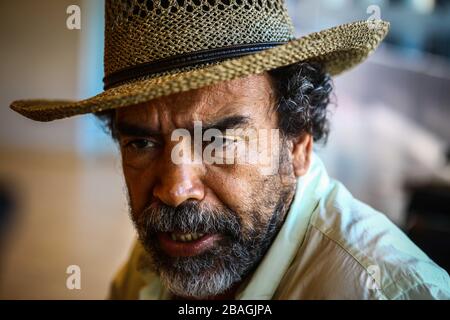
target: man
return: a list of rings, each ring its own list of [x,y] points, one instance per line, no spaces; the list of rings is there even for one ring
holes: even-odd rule
[[[326,139],[328,132],[327,106],[332,88],[330,77],[360,63],[377,47],[387,33],[388,24],[382,21],[356,22],[295,39],[291,22],[281,0],[253,1],[226,0],[178,1],[106,1],[105,60],[105,92],[81,102],[29,100],[12,102],[14,110],[34,120],[47,121],[90,112],[103,119],[120,147],[131,213],[139,238],[129,259],[114,280],[111,289],[111,298],[124,299],[448,299],[450,295],[449,275],[433,262],[383,215],[353,198],[341,184],[329,178],[320,160],[312,151],[314,142]]]

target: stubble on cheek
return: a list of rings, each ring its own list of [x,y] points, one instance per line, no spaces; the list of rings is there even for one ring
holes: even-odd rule
[[[258,236],[263,236],[267,230],[272,219],[284,219],[287,210],[280,212],[281,216],[279,217],[273,217],[275,210],[281,199],[288,202],[292,199],[295,187],[291,184],[284,186],[281,184],[278,176],[264,176],[260,181],[254,182],[254,186],[251,192],[244,201],[244,204],[241,208],[239,217],[242,229],[241,234],[242,238],[248,241],[253,237]]]

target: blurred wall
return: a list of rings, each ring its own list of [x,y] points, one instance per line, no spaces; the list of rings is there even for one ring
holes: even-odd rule
[[[129,218],[119,157],[113,155],[112,143],[90,116],[83,116],[46,123],[34,122],[19,115],[9,109],[10,102],[17,99],[31,98],[82,99],[102,91],[103,27],[103,0],[22,0],[17,1],[0,1],[0,71],[0,185],[13,196],[14,210],[0,234],[0,299],[101,299],[106,297],[112,276],[126,257],[134,236],[134,231]],[[66,286],[66,268],[73,264],[81,266],[81,290],[69,290]],[[81,30],[70,30],[66,28],[67,7],[74,4],[81,7]]]
[[[79,4],[80,1],[68,0],[23,0],[19,1],[0,1],[0,38],[3,46],[0,52],[0,86],[1,90],[0,103],[0,152],[6,148],[66,152],[71,152],[75,149],[77,124],[75,119],[66,120],[49,123],[38,123],[24,118],[9,109],[9,103],[15,99],[32,98],[53,98],[76,99],[78,91],[78,62],[80,31],[66,29],[66,8],[71,4]]]

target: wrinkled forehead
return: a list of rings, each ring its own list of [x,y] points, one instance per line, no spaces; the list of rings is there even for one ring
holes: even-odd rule
[[[134,124],[144,124],[151,127],[156,130],[166,131],[176,128],[182,128],[191,126],[194,121],[211,122],[226,116],[233,115],[240,115],[248,117],[255,120],[266,115],[269,108],[274,99],[271,81],[267,74],[260,74],[225,82],[215,85],[176,94],[152,100],[146,103],[119,109],[116,111],[116,122],[124,122]]]

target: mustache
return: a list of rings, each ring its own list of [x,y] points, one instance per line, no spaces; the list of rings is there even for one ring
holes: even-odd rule
[[[234,238],[240,238],[241,234],[241,223],[237,214],[229,208],[215,208],[205,205],[201,205],[197,202],[189,201],[176,207],[172,207],[161,203],[158,207],[148,206],[142,211],[136,223],[138,229],[142,232],[148,235],[160,232],[172,232],[174,231],[186,233],[204,233],[208,234],[217,233],[228,235]]]

